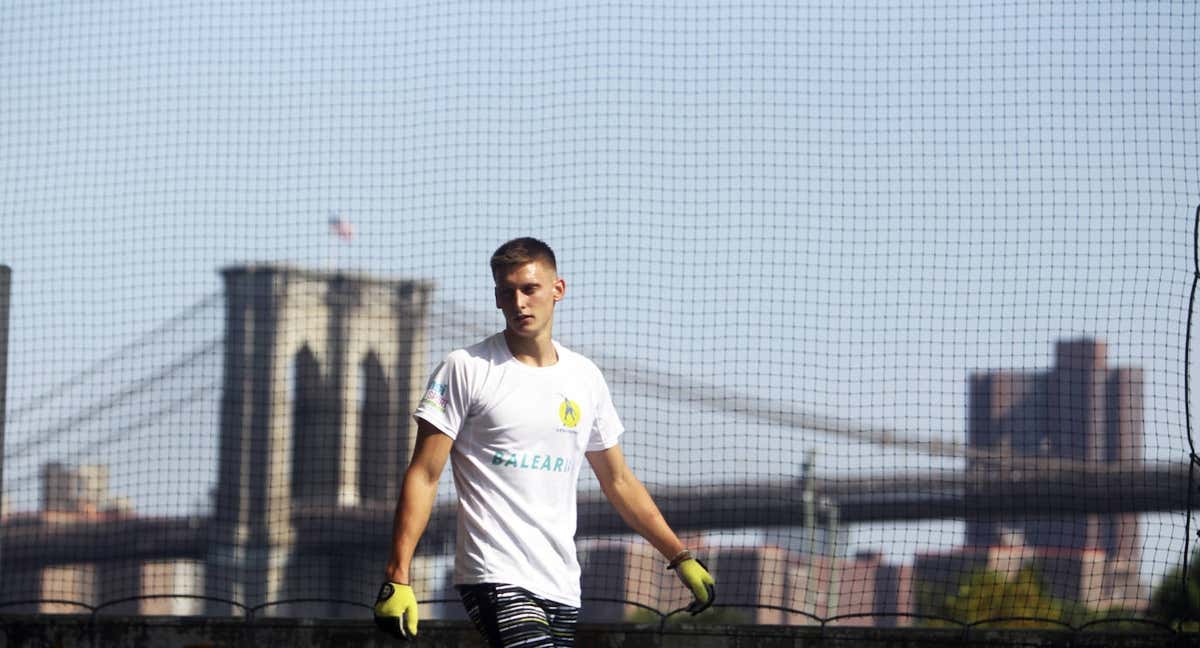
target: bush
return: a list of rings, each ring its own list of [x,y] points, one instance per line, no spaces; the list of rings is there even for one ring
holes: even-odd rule
[[[1180,630],[1193,631],[1200,629],[1200,548],[1196,548],[1189,562],[1187,578],[1183,579],[1182,565],[1168,572],[1153,592],[1150,605],[1150,615]]]
[[[667,625],[690,624],[715,625],[744,625],[752,623],[752,616],[748,613],[737,608],[714,606],[697,615],[693,616],[686,613],[679,613],[672,616],[667,620]],[[661,622],[662,616],[653,611],[639,608],[628,616],[627,620],[632,623],[645,624],[657,624]]]
[[[960,583],[958,589],[939,602],[935,601],[930,607],[929,613],[964,623],[978,623],[998,619],[995,623],[986,623],[987,627],[1000,628],[1063,628],[1062,623],[1070,623],[1083,612],[1082,607],[1061,601],[1045,594],[1041,581],[1033,567],[1024,567],[1012,578],[995,571],[979,569],[967,574]],[[927,621],[926,626],[947,626],[952,624],[940,621]]]

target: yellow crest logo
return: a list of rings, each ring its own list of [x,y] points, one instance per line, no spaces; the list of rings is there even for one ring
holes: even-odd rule
[[[558,412],[560,419],[565,426],[569,428],[574,428],[579,422],[581,414],[578,403],[571,400],[564,396]]]

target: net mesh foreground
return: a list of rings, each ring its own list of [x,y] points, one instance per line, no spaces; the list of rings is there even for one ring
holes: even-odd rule
[[[430,370],[449,351],[500,330],[486,258],[504,239],[531,234],[554,245],[568,292],[557,313],[556,337],[603,368],[626,428],[621,447],[671,523],[717,576],[719,605],[699,621],[764,624],[1001,625],[1083,628],[1113,618],[1138,627],[1198,618],[1183,593],[1183,565],[1191,547],[1187,378],[1197,196],[1197,11],[1192,3],[705,3],[682,10],[669,3],[415,3],[399,8],[354,1],[332,8],[219,3],[0,8],[0,76],[6,89],[0,141],[0,262],[11,267],[0,567],[0,611],[364,616],[381,577],[396,494],[413,436],[410,412]],[[584,468],[578,531],[586,619],[674,623],[688,596],[650,548],[617,520]],[[462,617],[451,586],[454,490],[447,473],[416,569],[428,617]]]

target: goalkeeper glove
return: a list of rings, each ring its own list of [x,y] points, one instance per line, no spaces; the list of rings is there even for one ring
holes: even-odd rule
[[[381,588],[374,606],[374,621],[378,627],[399,639],[407,640],[416,637],[419,616],[416,598],[411,585],[385,581]]]
[[[693,594],[694,600],[686,609],[691,615],[696,615],[711,606],[715,600],[715,581],[702,562],[694,558],[689,551],[685,550],[673,558],[667,569],[674,570],[679,579]]]

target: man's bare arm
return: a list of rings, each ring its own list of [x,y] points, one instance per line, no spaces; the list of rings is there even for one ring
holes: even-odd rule
[[[394,516],[391,551],[386,570],[386,578],[392,582],[410,584],[410,566],[416,546],[427,526],[435,499],[439,480],[454,441],[425,420],[418,419],[418,436],[410,463],[404,477]]]
[[[587,452],[587,457],[606,497],[627,525],[644,538],[669,560],[678,554],[685,548],[668,524],[648,492],[629,467],[619,445],[600,451]]]
[[[716,599],[715,580],[704,565],[688,552],[663,517],[650,495],[628,466],[618,445],[605,450],[586,453],[587,457],[607,498],[628,525],[653,545],[669,561],[669,566],[693,595],[694,601],[685,609],[694,615],[710,607]]]

